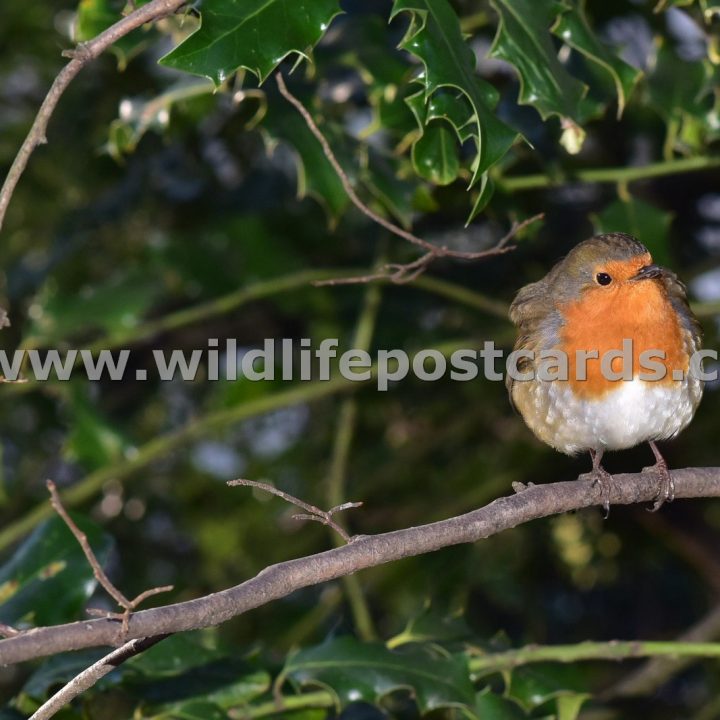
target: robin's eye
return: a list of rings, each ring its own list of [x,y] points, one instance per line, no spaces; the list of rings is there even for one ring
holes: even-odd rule
[[[612,278],[608,273],[601,272],[596,275],[596,280],[599,285],[606,286],[612,283]]]

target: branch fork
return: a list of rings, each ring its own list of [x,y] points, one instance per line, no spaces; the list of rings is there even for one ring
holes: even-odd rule
[[[350,535],[333,519],[333,515],[346,510],[361,507],[363,502],[345,502],[326,511],[299,499],[266,483],[244,479],[236,479],[227,482],[228,486],[243,486],[256,488],[280,497],[289,503],[303,510],[303,513],[297,513],[291,516],[295,519],[316,521],[328,526],[341,536],[346,543],[352,542]]]
[[[483,251],[471,252],[453,250],[444,245],[437,246],[399,227],[374,211],[359,198],[347,174],[340,164],[330,145],[308,110],[289,90],[281,73],[277,72],[275,77],[279,92],[301,115],[308,128],[319,142],[325,156],[340,180],[344,190],[355,207],[374,222],[395,235],[424,250],[424,254],[414,261],[404,264],[386,264],[376,273],[364,276],[329,280],[316,282],[315,285],[333,285],[367,283],[375,280],[386,279],[398,284],[410,282],[422,274],[434,259],[445,257],[468,260],[476,260],[506,253],[514,248],[507,243],[522,229],[545,216],[541,213],[518,223],[514,221],[509,232],[494,246]]]
[[[50,501],[53,508],[66,524],[81,547],[97,581],[124,611],[122,613],[112,612],[94,608],[88,608],[87,613],[91,615],[121,621],[121,638],[125,639],[128,635],[130,615],[143,601],[152,596],[173,590],[173,585],[156,587],[143,591],[132,600],[127,598],[108,578],[90,545],[86,536],[72,519],[62,504],[56,485],[52,480],[48,479],[46,483],[50,496]]]

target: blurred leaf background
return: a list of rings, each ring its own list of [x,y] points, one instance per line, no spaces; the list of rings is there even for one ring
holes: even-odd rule
[[[718,7],[713,1],[573,0],[342,0],[204,0],[196,9],[133,33],[81,73],[62,100],[48,130],[49,145],[37,150],[13,198],[0,247],[0,293],[13,325],[0,333],[2,348],[130,348],[129,376],[152,366],[154,349],[208,350],[208,339],[237,339],[238,359],[268,338],[339,338],[341,349],[481,347],[486,339],[508,349],[514,340],[505,309],[519,287],[542,276],[567,250],[596,231],[631,231],[687,282],[705,329],[706,347],[716,347],[720,302],[720,158],[715,155],[718,132]],[[27,623],[75,621],[93,587],[69,538],[47,542],[58,522],[47,524],[45,478],[54,478],[92,533],[112,578],[129,597],[150,586],[173,583],[176,590],[161,601],[190,599],[243,581],[269,564],[327,549],[334,541],[326,528],[293,520],[291,507],[261,493],[224,486],[234,476],[264,479],[320,507],[360,499],[365,505],[343,517],[351,533],[375,533],[446,518],[511,492],[511,483],[569,480],[588,468],[586,458],[569,459],[538,443],[510,408],[503,383],[405,380],[383,393],[360,383],[209,381],[205,360],[195,382],[84,380],[0,387],[0,557],[11,584],[0,585],[0,622]],[[533,523],[485,541],[369,570],[356,579],[305,590],[206,633],[168,640],[106,679],[63,717],[258,717],[277,714],[269,687],[280,678],[290,714],[318,719],[336,711],[354,717],[472,714],[480,718],[691,718],[720,718],[718,661],[697,662],[635,698],[608,700],[598,695],[638,666],[636,662],[530,666],[480,677],[471,660],[480,649],[615,639],[670,640],[717,609],[720,590],[720,504],[699,499],[674,503],[653,516],[640,507],[614,508],[608,521],[598,509]],[[9,1],[0,28],[0,162],[8,168],[61,61],[60,50],[94,35],[119,17],[125,3],[112,0]],[[366,273],[381,261],[411,262],[418,252],[356,211],[303,120],[279,94],[271,74],[279,67],[287,74],[302,55],[287,83],[314,116],[360,195],[373,209],[430,241],[467,252],[492,247],[515,221],[544,211],[546,220],[523,231],[513,252],[483,261],[439,260],[413,284],[316,287],[310,281]],[[18,668],[0,668],[3,719],[27,716],[52,688],[99,656],[100,652],[69,655]],[[664,449],[672,467],[717,465],[718,395],[712,384],[691,427]],[[45,588],[16,583],[19,553],[77,592],[61,608],[22,604]],[[638,470],[651,461],[647,448],[609,456],[608,470]],[[108,604],[100,592],[88,604]],[[334,669],[317,671],[318,657]]]

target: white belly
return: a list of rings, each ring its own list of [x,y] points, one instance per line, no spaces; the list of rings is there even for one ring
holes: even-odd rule
[[[663,384],[636,379],[619,383],[617,387],[598,400],[577,398],[566,384],[557,382],[539,382],[534,390],[538,401],[543,394],[545,402],[539,403],[548,409],[543,422],[553,428],[553,446],[562,452],[572,454],[590,449],[615,450],[625,449],[650,440],[663,440],[674,436],[690,423],[702,394],[702,384],[692,376],[687,383]]]

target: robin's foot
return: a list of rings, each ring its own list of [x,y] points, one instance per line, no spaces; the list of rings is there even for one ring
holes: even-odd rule
[[[605,519],[609,518],[610,505],[609,484],[612,479],[612,475],[603,468],[599,467],[580,475],[578,479],[591,481],[593,487],[598,486],[601,496]]]
[[[593,487],[597,485],[599,488],[605,515],[605,519],[609,518],[610,504],[609,485],[612,479],[612,475],[603,468],[600,463],[602,458],[603,450],[589,450],[593,464],[592,470],[579,476],[580,480],[591,480]]]
[[[658,479],[658,492],[653,506],[650,511],[655,512],[666,502],[672,502],[674,499],[675,488],[673,479],[666,462],[660,453],[655,444],[652,440],[649,444],[656,459],[655,465],[643,468],[642,472],[647,473],[651,473]]]

